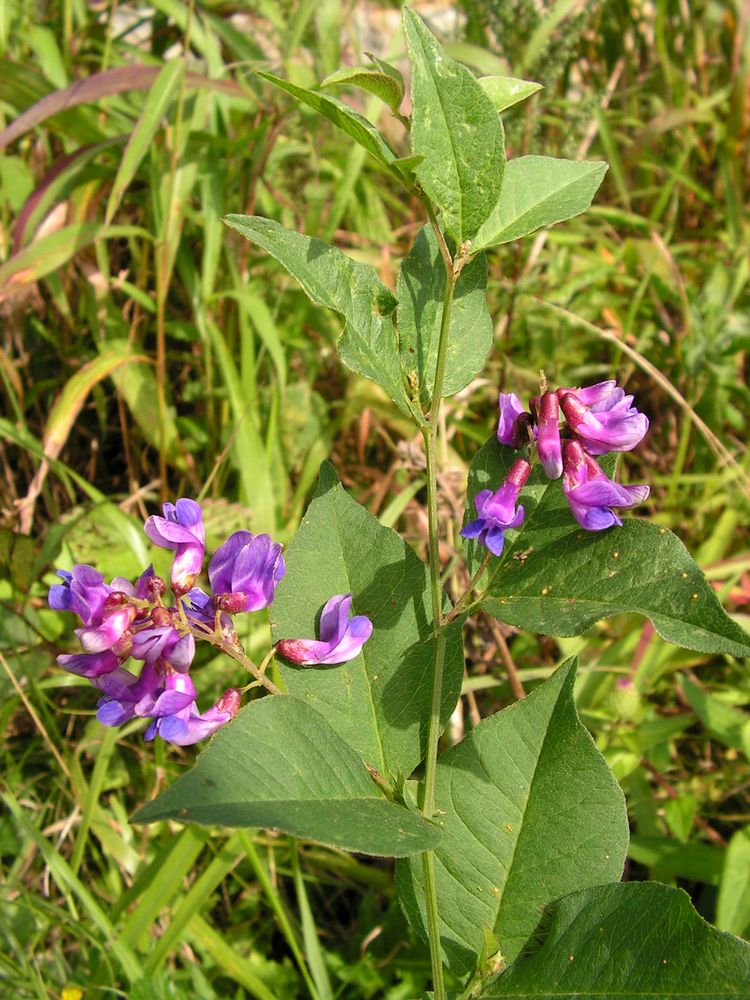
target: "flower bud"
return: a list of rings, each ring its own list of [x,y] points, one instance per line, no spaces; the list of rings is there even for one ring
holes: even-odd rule
[[[164,579],[155,575],[148,578],[146,584],[147,591],[151,599],[155,601],[159,599],[166,593],[167,585]]]
[[[227,712],[233,719],[239,710],[241,704],[242,692],[237,688],[230,688],[225,690],[216,703],[215,708],[217,712]]]
[[[112,591],[106,598],[103,605],[103,613],[106,614],[122,607],[129,602],[129,596],[125,593],[121,591]]]
[[[558,479],[562,474],[563,468],[562,451],[559,424],[559,407],[557,394],[553,392],[547,392],[541,397],[539,409],[538,453],[546,474],[552,479]]]
[[[155,607],[151,612],[151,619],[156,626],[161,627],[165,627],[173,625],[174,621],[172,614],[169,609],[162,607]]]
[[[216,608],[229,614],[236,614],[246,611],[247,597],[243,592],[236,592],[234,593],[226,593],[217,595],[212,599],[212,603]]]

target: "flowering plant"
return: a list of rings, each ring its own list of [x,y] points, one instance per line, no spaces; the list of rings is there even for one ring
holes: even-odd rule
[[[649,421],[615,380],[551,389],[544,378],[526,410],[516,393],[500,394],[498,428],[471,462],[463,536],[464,579],[454,591],[443,584],[437,448],[442,399],[465,388],[481,371],[493,339],[486,297],[486,250],[574,216],[589,207],[607,166],[530,155],[506,161],[501,112],[534,91],[521,80],[476,77],[446,54],[418,16],[406,9],[404,23],[412,69],[410,118],[400,113],[405,88],[399,71],[380,62],[352,77],[385,99],[410,132],[411,156],[399,158],[369,121],[335,98],[262,73],[262,77],[333,122],[378,161],[385,175],[423,205],[427,222],[401,264],[394,295],[372,268],[323,243],[260,217],[229,216],[226,223],[277,259],[315,301],[341,314],[346,325],[338,347],[344,365],[379,384],[424,440],[429,534],[426,559],[350,497],[327,462],[303,522],[285,552],[266,535],[239,530],[221,545],[208,564],[209,591],[200,588],[205,539],[199,504],[182,498],[145,523],[151,541],[174,552],[170,588],[148,568],[134,584],[118,579],[109,584],[90,566],[73,567],[50,592],[51,605],[79,615],[82,652],[60,656],[60,665],[89,679],[102,695],[97,716],[106,725],[147,718],[146,736],[184,745],[215,735],[191,771],[139,811],[134,819],[268,827],[358,852],[396,857],[398,895],[408,919],[429,942],[435,999],[445,1000],[447,968],[468,996],[669,996],[681,994],[680,969],[700,953],[690,985],[692,996],[739,990],[750,963],[747,946],[707,927],[676,890],[652,884],[620,884],[628,840],[627,817],[620,787],[575,713],[575,660],[567,660],[526,698],[481,722],[455,746],[440,752],[439,740],[460,696],[465,666],[462,631],[466,618],[479,609],[508,624],[556,636],[576,635],[600,618],[626,611],[648,616],[661,637],[696,650],[747,656],[750,639],[727,615],[682,543],[665,528],[617,514],[647,501],[650,487],[618,483],[614,458],[642,442]],[[252,679],[223,693],[208,711],[199,712],[190,669],[199,639],[232,656]],[[237,640],[233,616],[269,609],[274,645],[258,667]],[[142,664],[139,676],[124,665],[131,659]]]

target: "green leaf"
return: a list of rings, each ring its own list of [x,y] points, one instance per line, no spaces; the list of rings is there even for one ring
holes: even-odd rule
[[[110,224],[115,215],[124,194],[135,176],[141,162],[148,152],[165,115],[178,92],[180,84],[184,76],[185,63],[181,60],[176,59],[165,63],[152,87],[138,121],[131,133],[121,159],[110,193],[105,213],[105,224]]]
[[[269,613],[274,641],[284,638],[317,638],[317,619],[325,602],[335,594],[353,593],[353,613],[366,615],[373,621],[373,632],[360,655],[348,663],[319,667],[285,665],[282,670],[287,689],[322,715],[338,734],[384,777],[407,776],[424,757],[431,698],[434,643],[431,633],[431,597],[428,569],[396,532],[384,526],[345,492],[331,464],[323,463],[318,490],[285,554],[287,573],[279,585]],[[458,701],[464,666],[459,623],[449,631],[446,653],[444,695],[441,717],[445,724]]]
[[[525,100],[543,88],[542,84],[506,76],[481,76],[478,81],[492,102],[495,110],[499,113]]]
[[[681,878],[713,885],[718,884],[724,859],[724,853],[722,849],[701,842],[682,843],[672,837],[636,835],[631,836],[628,852],[629,857],[640,864],[652,869]]]
[[[307,704],[291,696],[271,696],[251,702],[210,743],[191,770],[135,814],[132,821],[144,823],[168,819],[229,827],[265,827],[354,851],[383,856],[403,856],[433,847],[440,832],[417,814],[386,799],[378,790],[357,753]]]
[[[682,683],[683,690],[690,706],[699,718],[710,735],[725,745],[746,753],[747,746],[744,734],[750,720],[750,715],[736,707],[725,703],[703,688],[684,677]]]
[[[716,923],[719,928],[738,934],[744,934],[750,927],[750,826],[745,826],[733,835],[725,852],[725,859],[719,889],[717,904]]]
[[[436,803],[442,836],[435,853],[440,936],[449,967],[459,976],[471,972],[481,950],[485,927],[494,933],[506,963],[514,960],[534,930],[543,906],[575,888],[620,879],[628,841],[628,824],[623,794],[576,713],[573,692],[576,660],[569,660],[528,697],[483,721],[457,746],[440,755],[437,771]],[[404,910],[416,926],[424,925],[422,864],[408,862],[397,867],[397,884]]]
[[[492,102],[470,70],[446,56],[441,47],[419,16],[408,8],[404,8],[403,15],[407,43],[412,64],[412,150],[415,155],[422,155],[426,158],[417,170],[417,176],[426,194],[441,211],[444,228],[459,243],[473,238],[494,207],[500,194],[505,163],[503,126]]]
[[[257,75],[281,89],[314,110],[348,135],[379,162],[393,171],[392,166],[396,156],[378,130],[368,120],[344,103],[330,96],[305,89],[264,71],[257,71]]]
[[[747,997],[750,980],[750,945],[714,928],[698,915],[685,892],[655,883],[628,883],[585,889],[555,903],[544,916],[537,935],[539,943],[534,943],[511,969],[480,994],[482,999],[543,1000],[676,1000],[683,997],[704,1000],[725,1000],[730,997]]]
[[[311,300],[339,313],[347,324],[338,346],[341,359],[348,368],[379,383],[406,414],[411,413],[405,391],[395,332],[389,317],[397,303],[390,291],[383,285],[372,267],[354,260],[327,243],[292,231],[271,220],[256,216],[229,215],[225,217],[226,224],[257,244],[277,259],[300,284]]]
[[[750,655],[750,637],[726,614],[705,577],[680,540],[666,528],[635,518],[627,518],[622,526],[590,533],[577,526],[559,481],[548,481],[538,465],[520,497],[527,516],[520,530],[508,533],[502,564],[490,563],[490,582],[482,607],[504,622],[548,635],[567,636],[579,634],[598,620],[620,613],[636,613],[650,618],[659,634],[666,640],[700,652],[725,653],[740,657]],[[469,510],[474,518],[473,498],[479,490],[500,485],[517,454],[491,438],[473,459],[469,479]]]
[[[581,162],[544,156],[524,156],[509,161],[506,168],[502,190],[494,207],[473,241],[472,250],[479,250],[516,240],[533,233],[540,229],[571,218],[585,211],[590,205],[607,169],[607,163],[594,161]]]
[[[379,60],[374,59],[374,66],[344,67],[331,74],[322,81],[321,86],[346,85],[360,88],[376,96],[397,113],[404,98],[404,84],[403,77],[397,69]]]
[[[402,365],[406,372],[416,371],[419,381],[421,400],[426,403],[431,399],[435,371],[446,278],[445,269],[432,226],[424,226],[401,266],[397,281],[398,306],[397,325]],[[482,253],[464,267],[456,285],[450,325],[443,396],[448,396],[460,391],[482,370],[492,343],[493,325],[486,301],[487,267],[486,259]]]

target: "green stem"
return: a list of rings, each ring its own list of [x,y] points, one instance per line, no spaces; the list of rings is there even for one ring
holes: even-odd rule
[[[448,624],[461,614],[467,607],[475,604],[470,599],[475,590],[478,583],[488,567],[492,554],[489,550],[487,550],[476,573],[475,573],[463,594],[461,595],[450,613],[443,617],[443,624]]]
[[[242,649],[227,642],[220,633],[196,622],[191,622],[187,629],[197,638],[205,640],[214,647],[228,655],[245,668],[261,686],[265,687],[271,694],[282,695],[283,693],[255,664]]]
[[[443,625],[442,603],[443,595],[440,579],[437,485],[437,456],[436,441],[445,371],[449,329],[456,276],[450,256],[445,254],[446,282],[430,413],[428,425],[422,428],[425,447],[427,474],[429,552],[429,563],[432,599],[433,627],[436,634],[430,719],[428,731],[422,804],[422,815],[431,820],[435,811],[435,785],[440,725],[446,640]],[[434,852],[429,851],[422,853],[427,921],[435,1000],[446,1000],[441,952],[436,887]],[[445,241],[440,232],[443,246]]]

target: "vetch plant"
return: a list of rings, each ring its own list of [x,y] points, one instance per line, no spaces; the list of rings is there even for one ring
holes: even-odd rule
[[[484,720],[457,745],[439,753],[439,738],[459,699],[464,669],[462,630],[468,616],[479,609],[509,624],[555,636],[576,635],[601,618],[628,611],[649,617],[660,636],[691,649],[740,657],[750,653],[750,639],[727,615],[683,544],[668,529],[616,513],[645,502],[650,488],[616,482],[616,453],[636,448],[648,430],[648,419],[613,379],[589,386],[541,387],[527,409],[515,393],[500,395],[498,430],[473,458],[462,535],[468,585],[454,602],[441,582],[437,444],[443,398],[464,388],[481,372],[492,343],[485,252],[588,209],[607,165],[526,155],[506,162],[501,112],[534,92],[534,85],[501,77],[479,78],[447,56],[420,18],[406,8],[404,26],[412,70],[410,119],[400,113],[405,87],[399,71],[383,63],[332,75],[325,84],[361,86],[385,100],[408,131],[412,148],[399,156],[369,121],[325,91],[306,90],[265,72],[259,75],[331,121],[376,159],[386,174],[423,205],[426,223],[401,264],[394,295],[373,269],[323,242],[261,217],[229,215],[227,224],[278,260],[314,300],[345,320],[338,351],[346,367],[377,382],[420,433],[425,446],[429,540],[427,562],[345,492],[331,464],[323,463],[316,495],[286,552],[266,536],[237,531],[213,555],[207,568],[211,594],[197,586],[205,557],[200,505],[184,498],[145,523],[150,540],[175,552],[170,586],[147,569],[137,582],[104,580],[92,567],[75,566],[50,593],[51,606],[79,614],[82,652],[60,657],[62,666],[88,678],[100,690],[99,719],[109,726],[134,718],[150,719],[145,735],[184,745],[215,735],[190,771],[136,814],[136,822],[172,820],[227,826],[263,826],[353,851],[397,858],[397,889],[406,916],[430,945],[434,998],[446,1000],[446,968],[463,997],[577,996],[655,997],[748,995],[750,947],[707,926],[680,891],[656,884],[620,884],[629,834],[622,791],[575,712],[575,660],[566,661],[525,699]],[[246,686],[226,690],[211,709],[199,713],[189,667],[200,639],[231,656],[253,677]],[[237,640],[232,617],[269,607],[274,647],[258,667]],[[281,686],[266,675],[275,650]],[[124,665],[141,661],[139,675]]]

